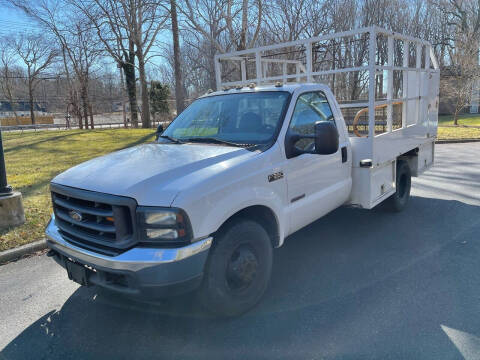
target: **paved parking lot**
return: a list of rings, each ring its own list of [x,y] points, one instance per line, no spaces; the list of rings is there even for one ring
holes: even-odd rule
[[[93,288],[81,288],[69,281],[63,269],[44,256],[30,258],[0,267],[0,359],[147,359],[154,358],[177,359],[252,359],[275,358],[309,359],[480,359],[480,143],[437,145],[436,166],[422,177],[414,180],[413,197],[407,211],[399,214],[343,208],[339,209],[290,237],[283,248],[276,250],[271,284],[264,299],[254,310],[239,318],[226,320],[212,319],[198,311],[194,298],[188,296],[159,305],[137,303],[117,298]]]

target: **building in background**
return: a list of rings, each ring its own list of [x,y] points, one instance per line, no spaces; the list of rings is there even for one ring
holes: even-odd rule
[[[15,109],[12,109],[12,104],[8,101],[0,100],[0,118],[8,118],[15,117],[15,111],[18,117],[30,117],[30,107],[29,102],[25,101],[19,101],[14,104]],[[44,116],[48,115],[47,110],[45,106],[38,103],[34,103],[34,107],[35,115]]]

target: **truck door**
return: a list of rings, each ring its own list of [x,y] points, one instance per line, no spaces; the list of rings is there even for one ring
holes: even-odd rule
[[[351,188],[351,162],[348,158],[349,151],[344,127],[341,123],[342,119],[336,119],[324,92],[320,91],[304,92],[298,96],[290,122],[288,130],[296,133],[314,135],[314,124],[319,121],[334,121],[340,134],[340,146],[336,153],[329,155],[322,155],[310,153],[304,153],[291,158],[287,159],[284,169],[288,188],[288,209],[287,214],[290,221],[289,234],[305,226],[346,202],[349,197]],[[314,139],[302,139],[294,145],[300,150],[313,152],[315,146]]]

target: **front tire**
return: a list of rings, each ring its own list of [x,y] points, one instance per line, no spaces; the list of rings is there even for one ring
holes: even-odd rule
[[[258,223],[250,220],[240,219],[229,224],[219,232],[211,249],[204,273],[204,278],[199,293],[202,304],[208,311],[214,314],[227,317],[239,315],[249,310],[257,304],[266,290],[270,278],[273,258],[273,251],[270,239],[265,229]]]
[[[385,202],[389,210],[396,212],[401,212],[407,205],[410,197],[411,183],[411,171],[409,166],[407,162],[402,160],[397,160],[396,179],[396,192],[392,196],[388,198]]]

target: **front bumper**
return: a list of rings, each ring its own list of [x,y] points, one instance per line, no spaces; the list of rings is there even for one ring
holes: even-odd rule
[[[53,216],[46,229],[47,245],[53,252],[55,261],[64,267],[67,261],[72,261],[84,265],[87,269],[90,283],[121,293],[146,298],[156,298],[176,295],[192,290],[200,284],[209,249],[213,240],[212,237],[207,237],[181,248],[167,248],[163,249],[157,248],[135,247],[117,256],[110,257],[87,250],[73,245],[64,240],[55,224]]]

